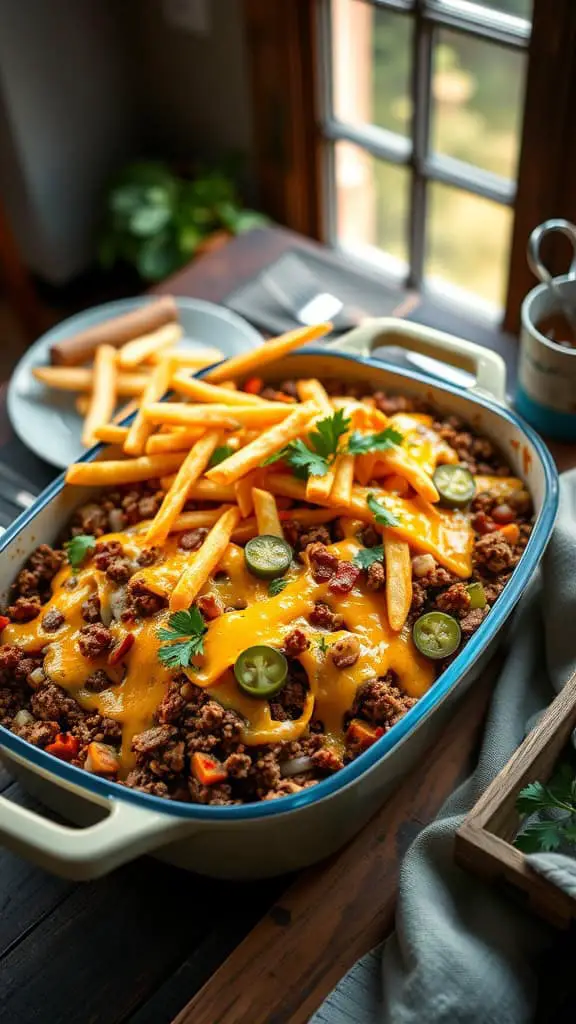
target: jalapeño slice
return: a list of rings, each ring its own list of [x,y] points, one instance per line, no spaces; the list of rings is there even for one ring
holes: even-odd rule
[[[449,508],[462,508],[469,504],[475,495],[476,487],[474,477],[467,468],[452,464],[443,464],[437,467],[433,475],[433,481],[439,493],[441,504]]]
[[[288,667],[287,661],[283,654],[275,648],[265,645],[255,645],[244,650],[238,657],[234,666],[234,673],[239,686],[247,695],[262,699],[267,699],[277,693],[286,683]]]
[[[252,574],[264,579],[270,579],[281,576],[286,572],[292,562],[292,549],[286,541],[277,536],[264,534],[251,539],[245,546],[245,558],[246,566]]]
[[[448,614],[438,611],[431,611],[419,617],[414,624],[412,633],[415,645],[422,655],[432,659],[443,659],[454,653],[460,645],[461,639],[461,630],[458,621]]]

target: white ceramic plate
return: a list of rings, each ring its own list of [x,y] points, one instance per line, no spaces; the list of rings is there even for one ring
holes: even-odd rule
[[[74,407],[75,395],[50,389],[34,379],[31,371],[35,367],[49,364],[49,349],[53,343],[105,320],[127,313],[152,300],[146,296],[108,303],[82,312],[58,324],[34,343],[17,365],[10,382],[7,401],[10,420],[15,431],[23,442],[39,456],[57,467],[66,468],[84,452],[81,442],[82,421]],[[177,347],[204,345],[215,346],[227,356],[252,349],[261,344],[263,339],[259,332],[238,315],[220,306],[197,299],[175,297],[184,334]]]

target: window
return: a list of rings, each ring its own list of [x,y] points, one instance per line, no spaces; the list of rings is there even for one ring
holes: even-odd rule
[[[504,325],[516,332],[522,299],[535,283],[525,260],[529,231],[548,217],[563,216],[576,221],[576,135],[573,130],[576,101],[576,3],[572,0],[285,0],[242,0],[247,34],[255,143],[254,167],[261,205],[275,220],[312,237],[331,242],[371,259],[415,288],[441,289],[459,304],[504,307]],[[554,240],[546,257],[555,274],[565,272],[569,254]]]
[[[531,31],[531,0],[485,0],[481,4],[458,0],[324,0],[320,8],[320,42],[324,58],[324,100],[321,121],[326,171],[329,181],[326,217],[330,240],[359,256],[377,262],[413,287],[430,286],[461,300],[464,292],[476,297],[485,308],[503,308],[506,292],[525,90],[528,45]]]

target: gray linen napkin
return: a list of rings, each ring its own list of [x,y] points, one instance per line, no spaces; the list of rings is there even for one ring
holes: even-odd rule
[[[363,958],[337,986],[311,1020],[311,1024],[422,1024],[525,1024],[532,1019],[535,1005],[538,961],[551,939],[551,930],[501,892],[456,866],[453,859],[453,838],[466,813],[510,757],[525,735],[527,722],[550,702],[576,667],[576,470],[562,476],[559,519],[539,572],[520,603],[509,637],[505,661],[494,693],[477,768],[471,777],[452,794],[433,823],[423,830],[409,849],[401,869],[395,934],[377,951]],[[576,888],[576,862],[561,854],[531,855],[530,864],[567,888]]]

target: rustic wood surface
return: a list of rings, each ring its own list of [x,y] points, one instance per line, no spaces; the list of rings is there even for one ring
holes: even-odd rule
[[[197,999],[198,1012],[206,1013],[215,999],[212,975],[231,953],[233,960],[222,969],[217,985],[226,985],[250,949],[255,959],[248,977],[255,979],[252,1024],[260,1019],[280,1024],[291,1024],[319,1002],[354,958],[386,932],[392,919],[397,869],[404,850],[423,823],[433,816],[461,773],[467,772],[488,694],[480,683],[464,700],[458,713],[459,728],[452,728],[427,758],[427,769],[402,785],[402,791],[350,846],[327,864],[302,874],[290,889],[291,878],[243,885],[215,883],[144,858],[95,883],[80,885],[54,878],[5,851],[0,851],[0,1018],[3,1024],[168,1024],[208,981],[208,985]],[[158,290],[220,301],[288,249],[315,245],[283,229],[266,229],[236,239],[179,273]],[[427,298],[409,316],[500,350],[513,374],[516,340],[452,314]],[[0,458],[44,485],[56,474],[28,452],[13,435],[6,417],[5,389],[0,389]],[[7,776],[0,773],[0,786],[12,799],[32,803]],[[576,464],[575,447],[558,448],[563,466]],[[183,1020],[232,1021],[234,1017],[192,1017],[187,1007]],[[280,990],[292,987],[290,1008],[284,1009]],[[235,949],[255,925],[249,944]],[[247,988],[247,976],[239,976],[234,985]],[[268,1015],[269,1004],[276,1007],[274,1018]],[[274,949],[275,964],[267,947]]]
[[[550,922],[561,927],[567,927],[576,914],[576,901],[529,868],[522,853],[510,844],[519,829],[520,819],[515,806],[516,797],[523,787],[534,781],[547,782],[576,725],[576,672],[547,710],[541,720],[527,737],[504,768],[494,780],[468,815],[456,835],[455,855],[460,864],[491,880],[505,880],[526,896],[533,908]]]

